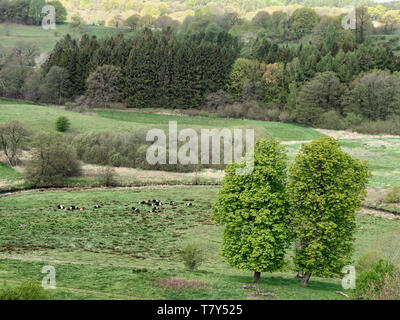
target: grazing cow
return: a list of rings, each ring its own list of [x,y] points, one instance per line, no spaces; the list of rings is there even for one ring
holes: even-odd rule
[[[134,207],[132,207],[132,210],[135,212],[139,213],[140,211],[138,208]]]
[[[62,210],[66,208],[65,207],[64,205],[58,205],[57,208]]]
[[[175,206],[175,202],[173,201],[171,201],[170,204],[171,206]]]
[[[82,207],[78,210],[83,211],[86,209],[83,207]]]
[[[186,206],[189,207],[193,206],[193,204],[191,203],[186,203]]]
[[[97,209],[101,208],[100,205],[95,205],[94,208]]]
[[[139,205],[143,205],[146,204],[145,201],[139,201],[138,203]]]

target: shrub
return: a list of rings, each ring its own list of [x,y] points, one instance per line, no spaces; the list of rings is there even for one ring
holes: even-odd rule
[[[56,123],[56,130],[60,132],[66,132],[70,127],[70,122],[66,117],[62,116],[61,116],[57,118]]]
[[[224,106],[225,106],[232,103],[231,99],[228,94],[224,91],[220,90],[218,91],[210,94],[206,96],[205,100],[206,102],[206,106],[210,111],[214,111],[218,109],[219,107]]]
[[[199,245],[194,243],[191,243],[186,245],[183,249],[181,253],[181,257],[183,261],[185,266],[189,271],[193,271],[199,267],[204,261],[205,257],[204,258],[204,253],[202,249]]]
[[[388,191],[385,197],[385,202],[390,203],[396,203],[400,202],[400,186],[392,186]]]
[[[345,126],[342,119],[339,114],[335,111],[331,110],[331,111],[326,112],[321,115],[317,123],[317,126],[324,129],[339,130],[341,130],[345,128]]]
[[[105,166],[98,169],[98,180],[100,185],[108,187],[109,186],[113,186],[117,185],[117,182],[115,176],[116,176],[116,172],[114,168],[109,166]]]
[[[355,290],[351,293],[354,298],[368,299],[380,299],[384,296],[390,295],[389,299],[400,299],[399,271],[393,263],[385,259],[380,259],[374,263],[373,263],[371,267],[361,272],[358,272],[356,282],[357,285]]]
[[[27,280],[23,282],[18,286],[14,287],[10,287],[6,286],[6,287],[0,290],[0,300],[47,300],[50,298],[46,291],[42,287],[38,281],[34,280]]]
[[[346,116],[343,120],[344,127],[347,129],[352,128],[354,128],[362,123],[364,119],[362,115],[351,112],[346,115]]]
[[[31,158],[28,162],[26,167],[25,174],[26,179],[32,186],[48,186],[61,185],[66,177],[77,176],[81,174],[81,164],[77,159],[75,149],[64,140],[62,136],[51,134],[40,134],[35,142]]]

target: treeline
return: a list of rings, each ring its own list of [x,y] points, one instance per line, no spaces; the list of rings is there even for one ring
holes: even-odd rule
[[[30,0],[14,0],[6,1],[2,0],[0,3],[0,23],[4,22],[24,24],[32,25],[36,24],[40,24],[43,17],[42,10],[46,4],[51,5],[55,8],[56,12],[56,22],[61,23],[65,22],[67,17],[67,12],[65,8],[60,1]]]
[[[99,41],[94,37],[90,39],[84,35],[79,42],[74,40],[68,35],[56,45],[45,67],[46,74],[55,66],[65,69],[68,74],[68,80],[71,84],[68,97],[83,95],[86,91],[86,81],[90,74],[100,66],[111,65],[120,69],[121,74],[119,86],[121,101],[125,101],[129,107],[163,106],[185,108],[198,107],[202,102],[206,94],[222,89],[225,85],[232,65],[239,53],[239,46],[237,40],[225,32],[214,34],[205,33],[187,34],[180,38],[169,29],[159,33],[146,29],[138,36],[131,40],[126,39],[121,35],[117,35],[111,38]]]

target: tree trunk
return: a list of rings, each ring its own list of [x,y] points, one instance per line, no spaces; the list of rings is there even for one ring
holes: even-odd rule
[[[309,280],[311,276],[311,274],[305,273],[303,277],[301,282],[301,286],[304,288],[306,288]]]
[[[259,283],[261,275],[261,272],[254,272],[253,281],[255,283]]]

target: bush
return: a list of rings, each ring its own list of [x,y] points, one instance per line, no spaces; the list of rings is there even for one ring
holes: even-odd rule
[[[393,116],[390,120],[386,120],[372,121],[368,120],[363,122],[355,127],[355,131],[362,133],[369,134],[381,134],[400,135],[400,117],[398,116]]]
[[[343,123],[346,129],[354,128],[362,123],[364,119],[362,115],[350,112],[346,116],[343,120]]]
[[[50,186],[61,185],[66,177],[77,176],[81,175],[81,164],[77,159],[75,149],[64,140],[62,136],[51,134],[41,134],[36,140],[30,161],[28,161],[25,172],[26,179],[32,186]]]
[[[392,186],[388,191],[385,197],[385,202],[390,203],[396,203],[400,202],[400,186]]]
[[[0,300],[47,300],[50,298],[46,291],[42,287],[38,281],[34,280],[26,280],[16,287],[10,287],[6,286],[6,287],[0,290]]]
[[[56,130],[60,132],[66,132],[70,127],[70,122],[66,117],[62,116],[61,116],[57,118],[56,123]]]
[[[197,244],[192,243],[187,245],[182,249],[181,256],[185,266],[188,270],[193,271],[200,265],[204,262],[204,254],[202,248]]]
[[[345,126],[342,119],[338,113],[332,110],[327,112],[326,112],[321,115],[317,123],[317,126],[324,129],[339,130],[341,130],[345,128]]]
[[[109,166],[103,166],[105,167],[101,167],[98,171],[98,180],[100,185],[108,187],[117,185],[117,182],[115,176],[116,176],[116,172],[114,168]]]
[[[388,299],[400,299],[400,294],[399,271],[393,263],[385,259],[380,259],[374,263],[373,263],[371,267],[361,272],[358,272],[356,282],[357,286],[355,290],[351,293],[354,298],[373,300]]]

